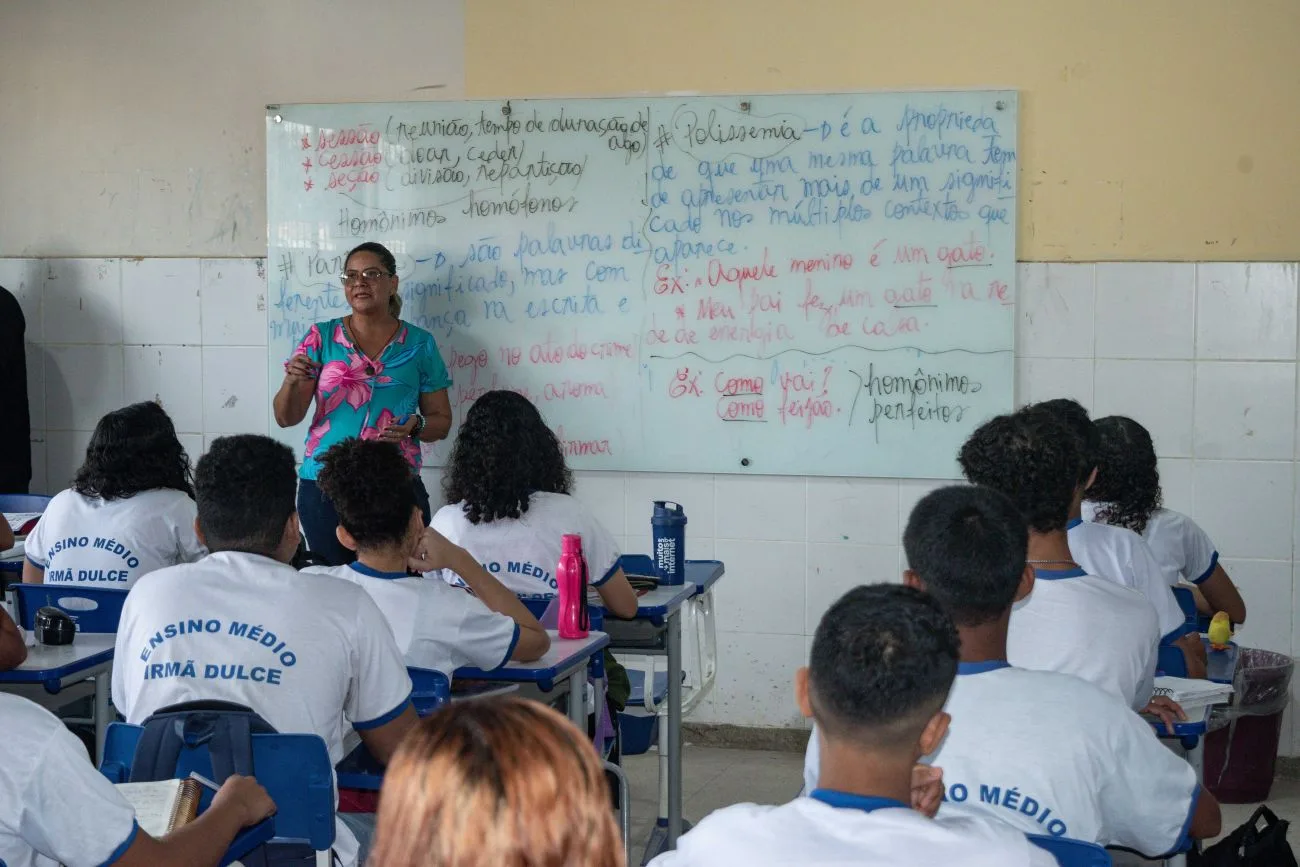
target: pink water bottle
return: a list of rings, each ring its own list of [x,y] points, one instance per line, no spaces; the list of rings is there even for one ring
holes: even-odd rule
[[[561,639],[579,639],[588,637],[590,626],[587,602],[588,572],[586,560],[583,554],[580,535],[566,533],[562,538],[562,551],[557,570],[558,595],[559,603],[558,630]]]

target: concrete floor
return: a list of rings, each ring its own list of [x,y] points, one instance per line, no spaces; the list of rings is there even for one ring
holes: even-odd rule
[[[797,795],[801,786],[803,753],[755,751],[686,745],[684,754],[684,815],[689,820],[697,821],[712,811],[734,803],[749,802],[776,804],[785,802]],[[627,757],[624,761],[632,794],[631,822],[633,863],[639,864],[657,813],[658,787],[658,756],[653,750],[643,755]],[[1280,816],[1300,828],[1300,781],[1278,779],[1267,803]],[[1223,825],[1225,833],[1234,829],[1248,819],[1257,805],[1223,805]],[[1300,836],[1293,835],[1292,845],[1300,852]]]

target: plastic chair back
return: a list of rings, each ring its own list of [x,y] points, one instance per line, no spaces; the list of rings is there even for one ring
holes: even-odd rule
[[[19,625],[28,630],[33,630],[35,614],[42,607],[55,607],[74,619],[78,633],[116,633],[127,591],[121,590],[51,584],[13,584],[9,587],[16,595],[16,611]]]
[[[305,843],[317,852],[329,850],[333,845],[335,834],[334,775],[325,743],[319,736],[306,734],[253,734],[252,739],[254,772],[257,779],[276,803],[274,843]],[[143,730],[140,726],[114,722],[108,728],[100,772],[113,783],[128,782],[133,758]],[[193,771],[210,778],[213,773],[208,749],[204,745],[191,750],[183,751],[177,761],[176,778],[183,778]]]
[[[1185,622],[1190,625],[1194,625],[1198,622],[1199,614],[1196,606],[1194,594],[1190,588],[1182,586],[1173,586],[1171,589],[1185,618]]]
[[[27,494],[0,494],[0,513],[43,513],[48,505],[52,498],[48,496]]]
[[[418,715],[422,717],[431,714],[450,701],[450,682],[447,676],[440,671],[408,667],[408,673],[413,683],[412,702]]]
[[[1156,671],[1157,675],[1162,675],[1174,677],[1187,677],[1186,659],[1181,648],[1173,645],[1161,644],[1158,649]]]
[[[1055,857],[1061,867],[1111,867],[1112,859],[1109,853],[1102,847],[1092,843],[1065,838],[1041,835],[1028,835],[1030,842],[1047,851]]]

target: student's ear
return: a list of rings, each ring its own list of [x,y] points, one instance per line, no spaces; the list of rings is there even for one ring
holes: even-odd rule
[[[927,723],[918,741],[919,757],[931,754],[938,750],[949,728],[951,717],[946,711],[938,710]]]
[[[357,551],[357,543],[354,537],[340,524],[336,529],[336,537],[340,544],[345,548],[352,551]]]
[[[196,517],[194,521],[194,527],[195,533],[200,544],[207,548],[207,541],[198,517]]]
[[[1018,602],[1028,597],[1032,592],[1036,578],[1034,569],[1031,564],[1026,563],[1022,576],[1013,601]]]
[[[903,584],[908,587],[925,592],[927,589],[923,580],[913,569],[909,568],[904,570],[903,575]]]
[[[802,715],[806,718],[813,718],[813,713],[809,691],[809,668],[805,666],[797,669],[794,681],[796,702]]]
[[[412,537],[417,537],[422,534],[425,527],[423,513],[419,506],[413,506],[408,528],[408,535]]]
[[[1084,485],[1084,490],[1085,492],[1093,486],[1098,478],[1099,468],[1094,467],[1089,475],[1087,480]]]
[[[284,528],[280,545],[280,561],[287,563],[291,563],[301,541],[299,522],[297,512],[293,511],[287,519]]]

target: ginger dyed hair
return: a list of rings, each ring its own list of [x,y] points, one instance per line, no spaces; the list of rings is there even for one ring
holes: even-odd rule
[[[510,697],[456,702],[423,721],[405,738],[386,771],[377,818],[376,844],[367,862],[374,867],[621,867],[625,858],[602,768],[591,741],[562,715],[539,703]]]

